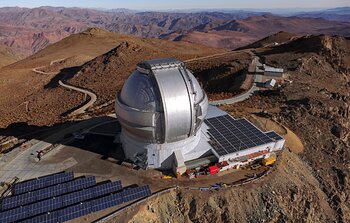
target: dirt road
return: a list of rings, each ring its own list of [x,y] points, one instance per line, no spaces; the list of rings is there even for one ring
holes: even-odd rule
[[[77,87],[63,83],[62,80],[59,80],[59,85],[63,87],[68,89],[73,90],[86,94],[90,97],[90,99],[87,103],[70,113],[72,115],[82,114],[83,113],[96,102],[97,98],[97,95],[92,92],[88,91],[88,90]],[[44,66],[40,66],[42,67],[37,67],[32,69],[33,72],[40,74],[49,75],[56,74],[59,72],[45,72],[38,69],[40,69],[46,67]],[[50,65],[54,65],[53,64],[61,61],[65,59],[59,59],[50,62]]]

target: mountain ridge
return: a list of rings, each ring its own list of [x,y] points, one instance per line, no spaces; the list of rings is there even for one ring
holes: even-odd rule
[[[97,27],[124,34],[130,34],[142,37],[164,38],[169,40],[194,42],[212,47],[229,48],[241,47],[278,31],[294,32],[303,35],[321,33],[330,34],[349,35],[350,23],[323,20],[314,18],[283,17],[264,12],[249,12],[245,11],[225,12],[197,12],[193,13],[163,12],[146,12],[126,13],[118,11],[103,11],[92,9],[55,7],[15,8],[0,8],[0,45],[9,47],[23,58],[32,55],[47,46],[75,33],[79,33],[90,27]],[[260,24],[264,28],[254,27],[253,23]],[[308,31],[299,24],[308,24]],[[298,23],[299,27],[293,24]]]

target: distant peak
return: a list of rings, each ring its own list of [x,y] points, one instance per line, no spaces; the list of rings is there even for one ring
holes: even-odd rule
[[[109,33],[109,32],[101,28],[95,27],[91,27],[93,28],[89,28],[83,32],[85,34],[96,35]]]

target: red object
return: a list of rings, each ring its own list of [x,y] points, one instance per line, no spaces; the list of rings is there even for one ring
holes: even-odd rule
[[[219,171],[218,167],[216,166],[209,166],[209,171],[211,175],[214,174],[218,173]]]

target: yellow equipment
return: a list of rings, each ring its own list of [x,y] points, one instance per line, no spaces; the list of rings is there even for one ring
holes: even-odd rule
[[[271,154],[269,157],[262,160],[262,164],[265,166],[268,166],[274,164],[276,161],[276,156],[275,154]]]
[[[167,175],[166,175],[161,178],[163,179],[170,179],[174,177]]]

